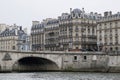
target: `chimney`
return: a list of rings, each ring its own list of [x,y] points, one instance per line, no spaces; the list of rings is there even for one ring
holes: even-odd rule
[[[82,8],[82,12],[85,13],[84,8]]]
[[[70,14],[72,12],[72,8],[70,8]]]
[[[93,12],[91,12],[89,13],[93,15]]]
[[[20,30],[22,30],[22,26],[20,26]]]
[[[96,15],[99,13],[95,12],[95,16]]]
[[[110,17],[112,15],[112,11],[110,11],[109,14]]]
[[[104,12],[104,17],[107,17],[108,16],[108,12]]]

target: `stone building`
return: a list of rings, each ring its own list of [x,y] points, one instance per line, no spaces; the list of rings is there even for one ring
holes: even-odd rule
[[[70,14],[68,13],[64,13],[60,16],[59,17],[59,27],[60,33],[59,38],[60,36],[59,40],[60,38],[59,42],[60,40],[60,48],[63,50],[79,50],[77,51],[83,50],[81,51],[86,50],[84,51],[88,50],[91,51],[92,49],[92,51],[97,49],[97,44],[96,46],[97,41],[96,30],[97,23],[96,22],[100,17],[101,15],[96,13],[90,12],[92,13],[85,13],[84,9],[80,10],[81,9],[73,9],[75,10],[70,9]]]
[[[0,33],[0,50],[13,50],[26,51],[30,49],[29,46],[30,48],[29,44],[28,37],[27,33],[26,33],[23,31],[21,26],[13,25],[9,27],[8,27],[3,31]]]
[[[48,50],[55,51],[59,50],[59,23],[58,19],[49,19],[47,22],[47,23],[44,29],[45,41],[45,49]]]
[[[0,33],[5,30],[5,29],[9,26],[3,23],[1,24],[0,25]]]
[[[35,50],[39,51],[40,50],[44,50],[44,24],[42,23],[37,22],[39,21],[33,21],[31,31],[31,42],[32,50],[37,51]]]
[[[81,9],[70,9],[70,13],[62,13],[62,15],[57,18],[59,19],[53,19],[49,18],[45,20],[44,19],[42,23],[44,26],[40,27],[38,26],[42,24],[36,21],[34,22],[31,29],[32,45],[32,49],[35,50],[47,50],[56,51],[60,50],[65,51],[84,51],[82,50],[88,51],[86,50],[92,51],[97,50],[97,40],[96,31],[97,25],[96,21],[100,19],[101,15],[96,13],[90,12],[92,13],[85,13],[84,9],[80,10]],[[41,44],[44,49],[41,49]],[[39,37],[42,35],[44,37]],[[41,42],[39,41],[40,39],[41,41]],[[40,33],[41,32],[43,33]]]
[[[112,14],[111,10],[110,12],[105,12],[103,17],[102,15],[102,18],[98,21],[97,30],[97,42],[99,47],[101,51],[120,51],[120,44],[119,46],[120,42],[120,34],[119,36],[120,32],[120,12],[116,13],[117,14]]]

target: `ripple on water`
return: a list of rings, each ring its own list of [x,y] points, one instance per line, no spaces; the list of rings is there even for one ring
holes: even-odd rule
[[[36,72],[34,73],[0,73],[0,80],[120,80],[120,75],[119,77],[120,73],[88,73],[74,72]]]

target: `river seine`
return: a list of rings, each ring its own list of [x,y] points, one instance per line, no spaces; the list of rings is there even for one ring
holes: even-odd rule
[[[120,80],[120,73],[88,73],[74,72],[35,72],[33,73],[0,73],[0,80]]]

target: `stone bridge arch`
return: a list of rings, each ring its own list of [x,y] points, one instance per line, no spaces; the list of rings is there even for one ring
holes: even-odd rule
[[[13,61],[12,70],[17,71],[35,71],[50,70],[60,70],[61,68],[61,64],[62,60],[61,62],[61,57],[60,57],[56,55],[51,55],[37,54],[31,54],[33,55],[27,54],[17,54],[20,56],[16,56],[18,57]],[[36,63],[34,64],[35,63],[30,63],[30,59],[31,60],[34,62]]]

